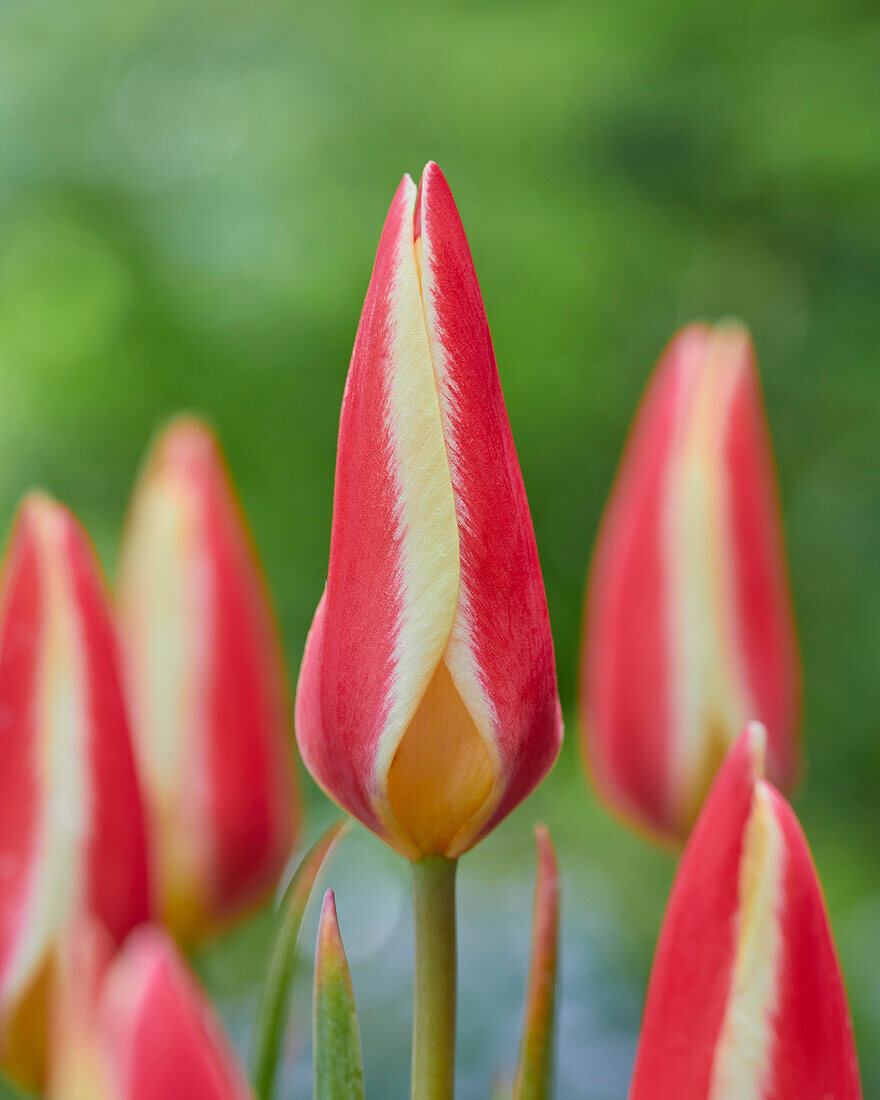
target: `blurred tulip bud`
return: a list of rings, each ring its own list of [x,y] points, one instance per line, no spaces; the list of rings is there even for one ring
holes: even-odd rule
[[[122,543],[118,582],[119,616],[125,675],[134,739],[154,837],[158,903],[163,920],[185,944],[261,900],[275,885],[291,849],[299,813],[290,754],[288,702],[280,647],[263,578],[216,438],[204,424],[188,416],[174,420],[156,439],[135,489]]]
[[[648,829],[679,841],[687,835],[724,753],[748,719],[760,719],[769,729],[767,764],[771,780],[788,790],[798,767],[799,665],[786,568],[773,460],[751,340],[742,326],[727,322],[713,329],[694,324],[677,335],[662,357],[639,409],[601,526],[588,585],[581,684],[581,714],[586,753],[599,793],[615,808]]]
[[[67,924],[82,912],[93,912],[117,942],[149,915],[149,883],[143,814],[120,685],[117,648],[100,569],[86,534],[69,511],[43,494],[30,494],[21,505],[7,549],[0,582],[0,963],[0,1060],[13,1077],[31,1086],[39,1086],[44,1070],[48,990],[59,938]]]
[[[62,1100],[113,1100],[113,1093],[106,1073],[105,1056],[98,1031],[97,1018],[103,984],[115,952],[115,947],[103,927],[95,920],[84,917],[73,920],[60,941],[52,985],[47,1097]]]
[[[156,926],[145,925],[134,932],[111,963],[90,940],[70,944],[68,965],[61,969],[48,1100],[253,1100],[244,1075],[210,1005],[168,935]]]
[[[426,855],[458,856],[478,841],[539,783],[557,756],[562,728],[547,607],[529,510],[505,409],[483,304],[467,243],[450,190],[437,165],[427,165],[418,191],[409,176],[403,178],[385,223],[353,352],[341,413],[328,579],[306,646],[297,697],[297,734],[305,764],[328,794],[401,853],[414,860]]]
[[[728,754],[684,852],[667,907],[650,982],[629,1100],[804,1100],[860,1100],[861,1089],[845,991],[820,886],[804,835],[787,801],[761,776],[765,738],[763,726],[751,724]]]

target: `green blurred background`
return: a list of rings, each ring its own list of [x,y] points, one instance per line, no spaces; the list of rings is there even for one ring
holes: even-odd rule
[[[510,1071],[515,1055],[531,890],[530,822],[545,816],[559,843],[567,886],[559,1097],[622,1097],[626,1090],[646,977],[674,862],[604,816],[579,774],[573,703],[582,585],[600,512],[635,404],[656,356],[675,328],[694,318],[738,314],[754,328],[777,455],[805,672],[807,775],[795,799],[824,883],[850,992],[867,1096],[880,1095],[880,463],[880,216],[880,14],[876,3],[815,0],[710,4],[669,0],[520,3],[183,3],[179,0],[0,0],[0,507],[6,524],[23,489],[40,482],[73,507],[91,530],[111,574],[123,508],[139,457],[155,424],[180,407],[204,411],[218,426],[272,584],[293,679],[326,569],[336,428],[345,371],[382,221],[400,175],[436,158],[453,186],[479,272],[545,571],[570,736],[551,781],[462,868],[463,974],[460,1100],[487,1096],[492,1073]],[[360,1008],[371,1094],[405,1096],[409,975],[404,869],[361,834],[333,872]],[[243,1046],[269,925],[268,918],[204,952],[198,964]],[[301,994],[285,1096],[308,1096],[308,1020]],[[329,811],[311,790],[316,815]]]

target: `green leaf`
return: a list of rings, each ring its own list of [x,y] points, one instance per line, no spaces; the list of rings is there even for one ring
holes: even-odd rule
[[[357,1017],[351,980],[339,929],[333,892],[329,889],[325,896],[318,936],[315,966],[314,997],[314,1100],[363,1100],[364,1090],[360,1041]]]
[[[32,1094],[21,1091],[19,1087],[15,1085],[4,1075],[0,1072],[0,1100],[27,1100]]]
[[[282,903],[281,923],[271,955],[254,1034],[251,1058],[251,1077],[257,1100],[272,1100],[275,1090],[283,1038],[287,1021],[296,967],[298,937],[307,905],[319,873],[332,848],[348,826],[347,819],[340,819],[328,828],[303,856],[295,871]]]
[[[525,1019],[514,1092],[514,1100],[548,1100],[551,1094],[553,1070],[554,1026],[559,925],[559,878],[557,862],[549,832],[543,824],[535,829],[538,857],[532,937],[532,953]]]

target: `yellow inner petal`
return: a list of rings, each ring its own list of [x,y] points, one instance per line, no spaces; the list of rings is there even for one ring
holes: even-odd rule
[[[445,665],[441,661],[417,710],[399,745],[388,772],[388,794],[392,810],[400,826],[410,837],[423,855],[444,855],[458,833],[474,816],[489,796],[494,781],[491,757]]]
[[[22,998],[13,1009],[2,1036],[2,1057],[0,1063],[3,1069],[13,1080],[30,1089],[37,1090],[43,1084],[47,1042],[47,1022],[51,976],[51,965],[44,963]]]
[[[703,740],[694,755],[692,783],[684,793],[685,801],[681,817],[683,826],[682,839],[686,837],[695,823],[710,788],[730,746],[739,731],[732,726],[724,715],[710,706],[706,710],[702,724]]]

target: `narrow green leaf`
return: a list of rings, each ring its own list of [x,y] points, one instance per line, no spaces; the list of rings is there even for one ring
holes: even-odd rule
[[[535,829],[538,857],[532,937],[532,953],[524,1027],[514,1090],[514,1100],[548,1100],[551,1094],[553,1069],[554,1025],[559,924],[559,878],[557,862],[549,832],[543,824]]]
[[[364,1090],[359,1030],[350,974],[339,930],[333,892],[329,889],[325,895],[319,931],[315,965],[314,996],[314,1100],[364,1100]]]
[[[257,1100],[271,1100],[274,1095],[284,1034],[286,1027],[296,967],[297,941],[307,905],[319,873],[330,851],[347,827],[347,819],[340,819],[328,828],[303,856],[295,871],[282,902],[281,921],[271,955],[255,1028],[251,1057],[251,1077]]]

